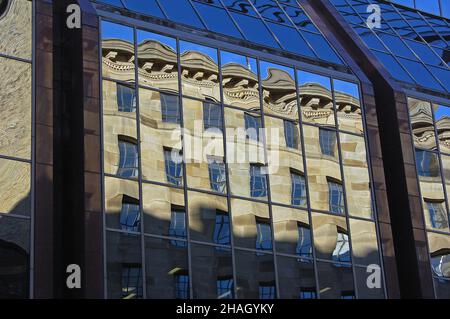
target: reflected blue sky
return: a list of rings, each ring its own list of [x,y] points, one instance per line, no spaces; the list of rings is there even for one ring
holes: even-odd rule
[[[137,35],[137,43],[140,44],[144,41],[147,40],[153,40],[167,45],[173,48],[174,52],[176,52],[176,39],[164,36],[154,33],[138,30]]]
[[[255,73],[257,72],[257,64],[256,59],[224,51],[221,51],[221,62],[222,66],[223,66],[230,63],[236,63],[242,65],[246,68],[249,69]]]
[[[435,121],[437,121],[442,118],[445,117],[450,117],[450,106],[449,106],[438,105],[434,107],[435,113]]]
[[[334,80],[334,90],[337,92],[342,92],[350,95],[358,99],[360,98],[358,85],[357,84],[339,80]]]
[[[331,90],[331,82],[330,78],[316,74],[304,71],[298,71],[297,75],[298,77],[298,86],[300,87],[308,83],[315,83],[320,85],[328,89],[329,90]]]
[[[105,39],[122,39],[130,42],[133,43],[133,29],[122,25],[109,22],[105,21],[102,21],[102,26],[101,24],[102,32],[102,38]]]
[[[188,51],[196,51],[204,54],[210,57],[217,63],[218,63],[217,52],[217,50],[212,48],[193,43],[190,42],[180,41],[180,50],[181,54],[182,54]]]

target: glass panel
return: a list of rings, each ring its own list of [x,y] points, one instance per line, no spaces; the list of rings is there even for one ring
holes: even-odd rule
[[[264,112],[267,114],[281,116],[291,120],[298,120],[298,111],[296,91],[294,70],[284,66],[262,61],[260,64],[262,87],[263,87],[263,100]]]
[[[339,185],[342,185],[340,167],[337,148],[336,136],[329,133],[334,131],[323,130],[325,134],[320,134],[320,128],[305,125],[304,128],[306,159],[308,175],[308,184],[310,192],[311,207],[314,209],[330,211],[334,211],[338,213],[343,213],[343,202],[340,198],[344,195],[340,191]],[[331,156],[326,150],[334,150],[334,156]]]
[[[0,159],[0,215],[5,214],[23,215],[30,216],[31,210],[31,169],[30,164],[21,162],[8,160],[4,159]]]
[[[140,130],[143,179],[166,183],[177,184],[173,179],[169,178],[166,172],[166,164],[165,151],[174,150],[174,160],[177,165],[172,165],[176,168],[169,177],[179,174],[182,168],[180,156],[175,156],[177,151],[182,149],[181,135],[181,131],[178,119],[180,118],[179,112],[178,97],[150,90],[139,89],[140,105]],[[180,178],[175,178],[176,181],[183,182]]]
[[[139,299],[143,297],[142,271],[141,242],[140,236],[128,234],[124,234],[115,232],[107,232],[106,240],[107,258],[107,291],[108,299]]]
[[[279,283],[280,287],[280,298],[285,299],[316,299],[317,297],[315,277],[313,265],[311,262],[305,262],[296,258],[278,256],[277,258]]]
[[[367,161],[366,148],[364,138],[348,134],[340,133],[340,143],[342,152],[344,175],[348,209],[350,215],[371,219],[373,218],[372,207],[372,197],[370,185],[369,172]]]
[[[273,255],[236,250],[235,254],[237,289],[237,297],[240,299],[276,299],[274,264]]]
[[[17,0],[13,1],[4,1],[0,1],[0,40],[0,53],[26,59],[31,59],[32,49],[32,1]],[[2,71],[2,74],[10,74]],[[2,84],[0,87],[4,87]]]
[[[281,253],[293,255],[297,255],[302,258],[312,258],[312,252],[311,229],[309,221],[308,213],[305,211],[278,206],[272,206],[272,211],[274,222],[274,235],[276,242],[276,247],[277,253]]]
[[[234,244],[239,247],[264,250],[272,250],[272,236],[270,226],[270,218],[268,206],[261,203],[237,199],[232,199],[231,202],[233,228]]]
[[[314,244],[316,252],[316,257],[322,259],[332,260],[335,262],[350,262],[351,260],[350,244],[349,243],[347,223],[345,217],[333,216],[325,214],[313,213],[312,218],[314,240]]]
[[[225,104],[253,111],[260,111],[259,87],[257,73],[258,71],[256,59],[231,53],[225,51],[221,51],[221,61],[223,96],[223,100]]]
[[[439,147],[441,152],[450,153],[450,133],[449,135],[450,128],[449,123],[450,125],[450,107],[443,105],[434,104],[433,107],[434,111],[435,123],[437,131],[438,137]]]
[[[197,28],[204,29],[203,25],[196,13],[192,7],[189,1],[185,0],[166,0],[164,1],[160,1],[164,11],[167,15],[170,20],[183,24],[187,24]]]
[[[167,236],[173,236],[179,238],[186,238],[186,229],[185,214],[183,217],[184,207],[184,193],[182,190],[173,188],[144,183],[142,186],[143,200],[144,224],[144,229],[145,233]],[[178,242],[173,244],[177,246]]]
[[[217,196],[201,193],[193,192],[189,191],[189,223],[191,239],[199,241],[224,245],[230,245],[230,221],[228,213],[227,197]]]
[[[146,288],[147,298],[152,299],[189,299],[190,292],[187,246],[174,246],[171,241],[157,238],[145,237]]]
[[[338,80],[333,80],[334,86],[334,91],[336,103],[336,110],[339,128],[343,130],[363,135],[362,111],[361,107],[359,89],[357,84]]]
[[[316,55],[314,53],[310,48],[305,40],[296,29],[282,25],[268,22],[268,25],[270,29],[275,35],[280,42],[283,48],[288,51],[301,55],[316,59]],[[326,45],[326,43],[321,43],[324,44]],[[320,37],[319,35],[316,36]]]
[[[4,75],[0,77],[0,154],[2,155],[22,158],[27,159],[31,159],[31,114],[32,110],[31,87],[31,64],[17,61],[0,57],[0,72]],[[3,36],[1,40],[0,48],[3,43]],[[0,26],[0,34],[4,31]]]
[[[374,273],[372,272],[368,272],[368,267],[355,267],[356,284],[358,292],[358,299],[384,299],[385,297],[382,281],[382,277],[378,283],[368,277]],[[379,283],[379,287],[378,285],[374,287],[369,288],[367,284],[369,279],[370,283],[377,284]]]
[[[223,111],[221,105],[213,104],[208,102],[188,99],[183,99],[184,125],[184,145],[186,149],[185,159],[186,157],[187,178],[188,186],[194,188],[222,193],[226,193],[226,176],[224,158],[223,121]]]
[[[380,265],[379,253],[375,223],[360,220],[350,219],[350,226],[352,245],[353,259],[354,263],[359,265],[366,266],[374,264],[381,266]]]
[[[257,141],[260,132],[254,127],[260,125],[260,117],[256,114],[250,114],[230,108],[225,108],[225,120],[227,136],[227,161],[229,169],[229,175],[232,195],[251,197],[252,193],[251,190],[253,186],[254,191],[253,195],[264,195],[263,185],[265,175],[263,167],[256,168],[256,165],[265,165],[265,160],[264,147],[261,141]],[[251,172],[255,173],[255,179],[251,180]],[[252,172],[251,165],[255,165]],[[265,199],[265,197],[258,197],[258,199]],[[252,181],[258,182],[256,185]],[[244,128],[249,127],[247,131]]]
[[[105,21],[102,21],[101,30],[102,28],[102,56],[103,60],[102,67],[102,71],[103,77],[114,79],[126,82],[135,83],[135,63],[134,40],[133,29],[125,26]]]
[[[423,149],[432,150],[436,150],[436,143],[431,106],[429,102],[419,100],[411,98],[408,98],[408,103],[409,113],[414,139],[414,145],[419,148]]]
[[[331,79],[320,75],[302,71],[298,71],[297,75],[298,77],[298,83],[300,98],[300,103],[302,115],[302,121],[308,123],[312,123],[327,126],[335,126],[335,119],[332,94],[331,91]]]
[[[234,299],[234,287],[231,250],[210,246],[193,244],[191,245],[192,253],[192,270],[193,282],[194,298],[199,299]]]
[[[449,254],[450,248],[450,236],[436,233],[428,232],[428,239],[430,254],[432,273],[434,278],[435,290],[437,298],[448,299],[450,296],[450,258]]]
[[[156,1],[157,0],[147,0],[144,2],[141,0],[122,0],[126,8],[130,10],[159,17],[164,19],[165,17],[158,5]]]
[[[273,48],[280,49],[280,47],[266,27],[263,22],[259,19],[249,16],[232,12],[231,14],[243,32],[246,39],[250,41],[261,45],[268,46]]]
[[[182,74],[182,85],[183,95],[193,97],[204,100],[209,100],[215,102],[220,102],[220,92],[218,75],[219,71],[218,66],[218,57],[216,49],[211,48],[192,43],[181,41],[180,43],[180,47]]]
[[[12,218],[4,216],[0,218],[0,257],[1,263],[0,280],[1,284],[0,291],[0,298],[5,299],[25,299],[29,298],[29,282],[30,268],[29,264],[30,256],[30,235],[31,229],[29,220],[25,219]]]
[[[138,56],[138,64],[139,70],[138,74],[139,84],[142,85],[160,89],[166,92],[176,93],[179,89],[178,84],[178,68],[176,43],[175,39],[167,37],[158,34],[137,30]]]
[[[105,177],[105,203],[106,223],[106,227],[111,228],[124,230],[125,231],[140,232],[139,194],[139,186],[137,182],[133,181],[109,177]]]
[[[317,263],[319,283],[320,299],[355,299],[355,290],[353,280],[352,271],[351,267],[339,264],[334,264],[322,262]]]

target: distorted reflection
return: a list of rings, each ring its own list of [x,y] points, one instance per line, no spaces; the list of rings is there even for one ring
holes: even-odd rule
[[[139,197],[139,186],[137,182],[128,180],[110,177],[105,177],[105,203],[106,223],[106,227],[111,228],[124,230],[125,231],[140,232],[140,219]]]
[[[213,246],[191,244],[192,256],[192,272],[193,282],[194,298],[199,299],[234,299],[234,286],[231,251],[230,249],[218,249]]]
[[[440,151],[446,153],[450,153],[450,107],[445,105],[433,104],[433,107],[438,140]]]
[[[242,299],[276,299],[274,263],[273,255],[264,253],[259,253],[236,250],[235,253],[237,298]]]
[[[339,129],[363,135],[362,113],[360,99],[359,89],[357,84],[335,79],[333,81],[335,104],[336,102],[336,111]]]
[[[260,64],[261,77],[263,92],[262,90],[264,112],[268,114],[280,116],[294,121],[298,121],[298,109],[294,70],[291,68],[263,61]]]
[[[366,266],[374,264],[380,265],[378,246],[377,241],[376,228],[375,223],[371,222],[353,219],[350,219],[350,226],[352,246],[353,259],[354,263],[359,265]]]
[[[320,292],[320,299],[356,299],[352,271],[351,266],[341,265],[337,266],[334,264],[323,262],[317,262],[318,273]]]
[[[31,133],[32,103],[31,92],[32,94],[32,71],[31,64],[10,59],[0,57],[0,73],[4,75],[0,79],[0,155],[15,157],[26,159],[31,159]]]
[[[125,26],[104,21],[102,23],[102,67],[103,77],[129,83],[135,83],[135,61],[134,40],[133,29]]]
[[[16,0],[4,0],[0,2],[0,40],[0,54],[8,55],[26,59],[31,59],[32,51],[32,16],[33,6],[32,1]],[[1,73],[5,75],[9,73]]]
[[[183,95],[192,97],[204,100],[209,99],[215,102],[220,102],[219,74],[217,50],[207,47],[192,43],[181,41],[180,44],[180,56],[182,72],[181,74]]]
[[[153,33],[138,30],[137,34],[138,68],[138,76],[139,84],[159,89],[163,91],[176,93],[179,89],[178,82],[178,67],[176,43],[175,39]]]
[[[436,296],[441,299],[450,299],[450,236],[447,235],[428,232],[428,239],[432,271],[433,277],[434,279]]]
[[[167,187],[144,183],[142,187],[144,222],[144,232],[150,234],[168,236],[184,239],[187,235],[185,210],[184,195],[182,190],[170,187]]]
[[[272,249],[272,237],[270,227],[270,220],[269,209],[266,204],[237,199],[232,199],[231,202],[233,229],[234,242],[236,246],[253,249],[270,250]]]
[[[247,57],[224,51],[221,51],[221,62],[223,97],[224,104],[234,106],[253,111],[259,111],[260,109],[259,87],[257,61],[253,58]]]
[[[0,159],[0,214],[9,214],[30,216],[31,210],[31,169],[30,164],[17,161],[13,161],[4,159]]]
[[[26,219],[21,219],[2,216],[0,220],[0,298],[5,299],[24,299],[29,298],[29,279],[30,269],[29,265],[30,253],[30,221]]]
[[[179,99],[177,95],[165,94],[157,91],[142,89],[139,90],[140,108],[140,135],[142,163],[142,173],[143,179],[165,183],[180,186],[182,182],[183,169],[181,161],[182,149],[180,121],[181,113],[180,115]]]
[[[410,98],[408,98],[408,102],[409,112],[413,136],[414,138],[414,144],[416,147],[428,150],[436,150],[436,140],[433,122],[433,116],[431,108],[431,104],[428,102]]]
[[[354,135],[341,133],[340,136],[340,141],[343,163],[343,167],[347,200],[349,214],[355,216],[372,219],[373,218],[372,209],[372,196],[370,186],[369,170],[367,160],[365,141],[363,137],[359,137]]]
[[[301,110],[303,122],[333,127],[336,125],[335,120],[333,101],[333,96],[331,92],[331,79],[327,77],[303,71],[297,71],[297,76]]]
[[[189,224],[191,239],[206,242],[224,245],[230,245],[230,225],[227,202],[227,198],[222,196],[217,196],[195,192],[189,192],[188,196],[189,200]]]
[[[339,155],[337,151],[337,138],[335,132],[327,129],[304,125],[304,137],[305,143],[306,161],[308,173],[308,182],[311,206],[314,209],[333,212],[337,214],[343,214],[345,210],[344,203],[344,198],[339,160]]]
[[[141,247],[141,240],[140,236],[128,234],[124,234],[115,232],[107,232],[107,272],[108,298],[113,299],[137,299],[143,297],[142,270]]]
[[[281,256],[277,256],[278,271],[278,275],[280,286],[280,298],[285,299],[316,299],[317,297],[315,277],[313,265],[312,263],[305,262],[300,259]]]
[[[145,255],[146,277],[146,288],[147,298],[152,299],[189,299],[190,295],[187,246],[175,246],[168,240],[157,238],[145,237]]]

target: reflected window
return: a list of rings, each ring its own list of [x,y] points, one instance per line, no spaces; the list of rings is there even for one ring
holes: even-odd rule
[[[450,273],[448,269],[448,268],[450,264],[450,254],[437,254],[439,255],[431,256],[431,259],[432,269],[435,275],[436,276],[442,278],[450,278]]]
[[[182,185],[183,170],[182,163],[182,159],[179,150],[165,148],[164,151],[165,163],[166,175],[168,183],[178,186]]]
[[[319,140],[321,152],[324,155],[332,156],[334,157],[335,155],[336,141],[336,132],[334,131],[321,128],[319,128]]]
[[[337,235],[337,243],[332,255],[333,260],[337,262],[350,262],[350,252],[349,239],[347,234],[340,230],[338,230]]]
[[[175,284],[175,298],[178,299],[189,299],[190,294],[189,291],[189,276],[185,274],[177,274],[174,276]]]
[[[299,148],[299,137],[297,125],[293,122],[292,121],[284,120],[284,131],[286,146],[290,148],[297,149]]]
[[[299,298],[302,299],[317,299],[317,294],[315,288],[303,288],[300,290],[300,294]]]
[[[445,206],[445,202],[429,201],[425,201],[427,207],[429,212],[430,218],[431,226],[436,229],[443,229],[448,228],[448,225],[447,214]]]
[[[214,243],[222,245],[230,245],[230,222],[228,213],[224,212],[225,211],[216,210],[216,215],[214,233]]]
[[[0,0],[0,17],[4,14],[8,6],[8,4],[9,0]]]
[[[180,124],[179,98],[178,96],[161,93],[160,94],[161,109],[162,117],[162,121],[167,123],[171,123]]]
[[[131,299],[142,298],[143,294],[142,295],[143,290],[141,280],[142,272],[142,268],[140,264],[128,264],[124,263],[126,264],[122,264],[122,299]]]
[[[265,171],[265,167],[262,166],[257,164],[250,164],[250,183],[251,197],[266,197],[267,195],[267,183]]]
[[[261,126],[261,120],[259,116],[256,116],[246,113],[244,114],[245,122],[245,127],[248,140],[249,139],[257,141],[259,140],[259,130]]]
[[[118,140],[119,148],[119,153],[120,153],[118,170],[116,175],[123,177],[138,177],[138,154],[137,143],[128,138],[119,136],[119,142]]]
[[[175,207],[172,207],[171,214],[171,219],[169,229],[169,236],[180,238],[186,238],[186,214],[184,209]],[[183,241],[171,240],[171,245],[176,246],[185,247],[187,242]]]
[[[329,211],[338,214],[344,214],[344,196],[342,184],[337,182],[337,181],[328,180],[329,200]]]
[[[291,204],[295,206],[306,206],[306,185],[305,178],[302,174],[292,171],[291,172]]]
[[[222,131],[222,111],[220,106],[218,105],[206,102],[203,102],[203,116],[204,130],[211,129],[217,129],[221,131]]]
[[[269,221],[261,220],[257,220],[257,234],[256,245],[256,249],[261,250],[272,250],[272,238],[270,222]]]
[[[225,164],[222,159],[215,158],[211,157],[208,157],[208,166],[209,172],[210,186],[212,190],[221,193],[225,193],[226,191],[226,175]]]
[[[222,278],[220,276],[217,280],[217,293],[218,299],[232,299],[234,298],[233,283],[233,278],[231,277],[226,277]]]
[[[120,225],[122,230],[136,232],[140,232],[140,211],[139,202],[137,199],[124,195],[122,201],[122,206],[120,214]]]
[[[117,97],[118,111],[121,112],[135,112],[136,110],[136,96],[135,89],[129,87],[122,84],[117,83]]]
[[[276,297],[275,286],[273,282],[269,283],[260,283],[259,288],[259,299],[275,299]]]
[[[416,164],[419,176],[426,177],[435,177],[439,176],[439,167],[437,154],[427,151],[416,149],[415,154],[416,152]]]
[[[300,224],[298,226],[298,239],[296,249],[296,254],[301,257],[310,258],[312,258],[312,252],[311,235],[311,231],[309,227],[309,226],[304,225]]]

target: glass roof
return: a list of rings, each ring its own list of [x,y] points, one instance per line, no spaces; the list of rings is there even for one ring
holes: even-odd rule
[[[431,13],[437,15],[441,15],[450,18],[450,0],[389,0],[392,2],[411,7],[415,8],[419,10]]]
[[[445,93],[450,93],[450,26],[447,20],[408,9],[376,0],[330,0],[341,14],[359,35],[365,43],[397,80],[415,86],[420,86],[428,89]],[[380,6],[381,12],[381,28],[368,28],[367,21],[372,12],[367,8],[371,4],[376,4]]]
[[[95,2],[108,4],[143,14],[169,20],[174,22],[240,39],[249,41],[256,44],[290,52],[299,55],[340,65],[344,65],[341,59],[327,41],[296,0],[90,0]]]

